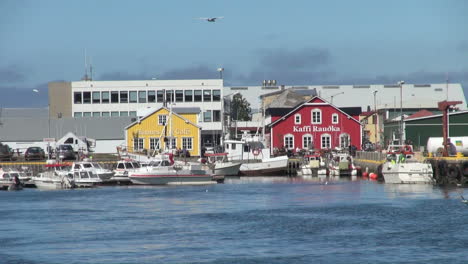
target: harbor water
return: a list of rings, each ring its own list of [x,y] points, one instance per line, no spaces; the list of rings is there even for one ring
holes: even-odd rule
[[[394,185],[361,180],[307,180],[284,177],[228,178],[225,183],[206,186],[110,186],[88,189],[45,191],[30,189],[14,192],[0,192],[0,263],[16,264],[95,263],[267,263],[468,263],[468,205],[461,202],[462,189],[443,189],[429,185]]]

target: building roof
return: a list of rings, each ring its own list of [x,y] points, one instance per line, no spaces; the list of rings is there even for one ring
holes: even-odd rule
[[[58,139],[62,137],[68,132],[72,132],[77,135],[100,140],[115,140],[124,138],[124,129],[135,117],[103,117],[75,118],[48,119],[47,117],[43,118],[20,118],[1,118],[0,133],[0,141],[15,141],[19,142],[24,141],[42,141],[43,138],[54,138]]]
[[[316,95],[315,89],[311,90],[302,90],[302,92],[297,92],[300,90],[290,89],[286,89],[288,90],[283,90],[276,92],[271,93],[260,96],[264,100],[265,97],[273,96],[278,95],[270,104],[265,107],[268,108],[293,108],[306,101]]]
[[[433,113],[427,110],[423,109],[424,110],[421,110],[407,117],[407,119],[420,118],[418,117],[432,116],[433,114]]]
[[[159,111],[162,109],[164,109],[168,111],[172,111],[169,108],[165,107],[162,107],[155,109],[139,119],[136,120],[124,128],[126,130],[131,127],[138,123],[139,123],[150,116]],[[183,114],[181,112],[185,112],[181,109],[183,108],[179,108],[180,112],[176,112],[175,111],[173,107],[173,115],[174,115],[182,119],[187,123],[191,124],[199,128],[201,128],[199,125],[195,124],[189,120],[180,115],[181,114]],[[189,109],[187,113],[197,113],[189,110],[191,109],[196,109],[194,108],[187,109]]]
[[[411,119],[407,117],[407,118],[404,119],[405,123],[407,121],[413,121],[425,119],[436,118],[441,117],[444,115],[442,114],[438,114],[434,115],[420,117],[412,118]],[[468,110],[463,111],[451,112],[450,111],[449,116],[457,115],[466,114],[468,113]]]

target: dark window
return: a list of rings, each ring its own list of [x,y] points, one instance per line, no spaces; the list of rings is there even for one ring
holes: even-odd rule
[[[111,103],[118,103],[119,101],[119,92],[117,91],[112,91],[111,94]]]
[[[74,92],[74,103],[77,104],[82,104],[82,93],[80,92]]]
[[[68,139],[64,141],[64,144],[73,144],[73,138],[72,137],[68,138]]]
[[[84,104],[88,104],[91,103],[91,92],[83,92],[83,102]]]
[[[219,110],[213,110],[213,122],[220,122],[221,120],[221,111]]]
[[[211,114],[212,114],[211,110],[206,110],[208,111],[204,112],[204,122],[210,122],[212,121],[212,117]]]
[[[102,92],[101,95],[101,102],[104,103],[109,103],[109,92]]]
[[[203,93],[203,101],[206,102],[210,102],[212,101],[211,94],[211,90],[204,90]]]
[[[99,104],[100,102],[100,92],[93,92],[92,95],[92,103],[95,104]]]
[[[157,91],[157,102],[164,102],[164,91],[160,90],[162,91]]]
[[[183,102],[184,98],[184,95],[182,90],[176,90],[175,92],[176,102]]]
[[[146,103],[147,98],[146,95],[146,91],[139,91],[138,94],[139,99],[139,103]]]
[[[130,91],[129,95],[130,99],[129,102],[132,103],[137,103],[137,91]]]
[[[194,93],[194,102],[201,102],[202,100],[202,91],[200,90],[195,90]]]
[[[219,102],[221,99],[221,91],[219,90],[213,90],[213,101],[215,102]]]
[[[170,103],[174,101],[173,95],[174,91],[172,90],[166,90],[166,99],[167,103]]]
[[[128,91],[121,91],[120,94],[120,103],[128,103]]]
[[[156,91],[148,91],[148,103],[154,103],[156,101],[155,92]]]
[[[185,90],[185,102],[192,102],[193,100],[193,91],[191,90]]]

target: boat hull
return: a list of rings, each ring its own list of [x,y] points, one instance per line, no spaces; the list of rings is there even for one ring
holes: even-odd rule
[[[220,163],[215,165],[214,174],[214,175],[231,176],[235,176],[239,175],[240,168],[242,164],[240,163],[233,163],[227,162],[229,163]]]
[[[203,174],[186,174],[180,173],[182,174],[168,174],[164,175],[160,174],[132,174],[129,178],[133,184],[148,185],[157,185],[180,184],[198,184],[217,183],[213,179],[213,175]]]
[[[435,182],[433,176],[433,170],[431,164],[427,163],[397,163],[393,164],[390,162],[385,162],[382,167],[382,174],[386,183],[399,184],[412,184],[419,183],[428,184],[432,184]]]
[[[66,185],[63,181],[59,180],[34,180],[34,185],[35,185],[37,189],[43,190],[47,190],[66,189],[71,189],[72,187]]]
[[[251,163],[243,163],[240,167],[240,175],[251,176],[272,176],[285,174],[287,170],[288,160],[288,156],[283,156],[281,157],[277,157],[273,158],[263,159],[259,162]]]

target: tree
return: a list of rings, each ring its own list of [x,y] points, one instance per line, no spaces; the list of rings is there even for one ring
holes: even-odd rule
[[[231,114],[231,120],[244,121],[250,121],[251,119],[251,109],[250,104],[242,95],[238,94],[234,96],[233,95],[233,99],[231,103],[231,111],[230,116]]]

